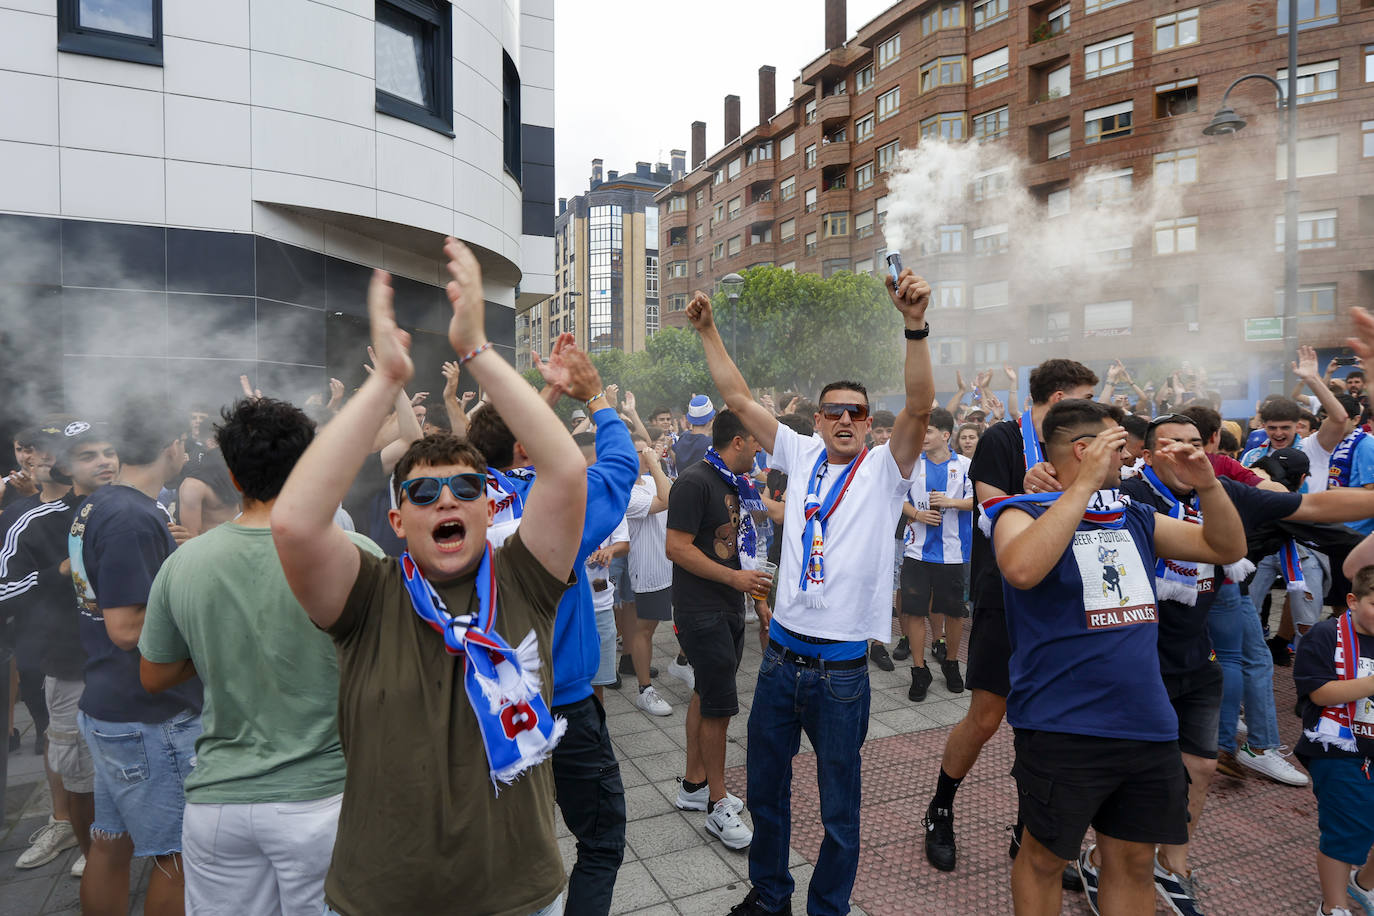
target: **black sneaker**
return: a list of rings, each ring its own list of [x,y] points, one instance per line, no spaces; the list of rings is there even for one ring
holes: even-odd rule
[[[18,729],[13,729],[9,737],[9,745],[8,749],[10,753],[12,753],[20,748],[22,742],[21,735]]]
[[[1065,890],[1081,893],[1085,890],[1083,880],[1078,871],[1077,863],[1069,863],[1064,869],[1061,879],[1061,886]]]
[[[897,660],[905,660],[911,657],[911,651],[909,641],[907,637],[903,636],[898,641],[891,654],[892,659]]]
[[[915,702],[920,702],[926,699],[933,677],[927,666],[920,666],[911,668],[912,682],[908,694],[909,699]]]
[[[635,675],[632,657],[628,654],[622,654],[618,669],[618,675]],[[656,667],[651,665],[650,668],[650,679],[659,677],[659,671]]]
[[[928,862],[936,869],[947,872],[953,871],[956,865],[957,851],[954,834],[952,813],[951,809],[938,809],[929,806],[922,823],[925,829],[925,851]]]
[[[941,661],[940,666],[946,683],[947,689],[950,693],[962,693],[965,688],[964,682],[959,670],[959,664],[956,658]]]
[[[728,916],[777,916],[781,914],[785,916],[791,916],[792,912],[790,896],[781,909],[771,910],[764,907],[759,899],[759,892],[755,889],[751,889],[743,901],[731,908],[728,912]]]
[[[895,667],[891,657],[885,645],[879,642],[874,642],[871,647],[869,657],[881,670],[888,671],[893,671]]]
[[[1011,859],[1015,860],[1019,852],[1022,837],[1023,825],[1019,822],[1009,826],[1005,829],[1011,831],[1012,835],[1009,845],[1008,855]]]
[[[1080,876],[1089,906],[1094,916],[1100,916],[1100,911],[1098,906],[1099,886],[1099,879],[1098,868],[1091,863],[1091,855],[1096,845],[1090,845],[1082,850],[1076,864],[1076,869]]]
[[[933,642],[931,649],[931,654],[936,660],[942,664],[948,659],[948,651],[946,639],[942,638]]]

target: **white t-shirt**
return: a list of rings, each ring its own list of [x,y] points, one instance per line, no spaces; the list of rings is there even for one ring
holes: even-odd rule
[[[1312,493],[1323,492],[1328,489],[1330,463],[1333,452],[1325,450],[1319,443],[1315,432],[1302,440],[1299,446],[1309,459],[1309,473],[1306,483],[1306,493]]]
[[[819,435],[807,439],[779,423],[770,467],[789,474],[776,605],[773,618],[791,631],[820,638],[848,641],[870,639],[891,640],[892,572],[892,538],[912,479],[903,477],[886,443],[871,450],[860,466],[841,503],[826,525],[824,608],[807,608],[799,588],[804,559],[801,536],[805,527],[804,506],[812,469],[825,446]],[[827,465],[823,470],[822,499],[843,465]]]
[[[586,573],[592,584],[592,592],[595,611],[600,612],[611,610],[614,606],[615,590],[608,578],[609,567],[605,566],[594,567],[587,563]],[[629,542],[630,536],[626,521],[623,517],[610,536],[599,545],[601,550],[617,543]],[[607,585],[598,591],[597,586],[598,581],[604,581]]]
[[[644,475],[631,491],[626,513],[631,548],[628,560],[631,585],[636,593],[649,593],[672,587],[672,564],[666,557],[667,509],[650,514],[649,510],[658,490],[652,476]]]

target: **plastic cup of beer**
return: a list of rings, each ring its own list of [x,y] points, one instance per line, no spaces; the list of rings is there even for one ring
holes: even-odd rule
[[[778,566],[774,563],[766,561],[760,561],[758,565],[758,571],[767,575],[772,579],[776,577]],[[756,592],[751,593],[753,598],[761,600],[767,600],[769,590],[765,589],[762,595]]]

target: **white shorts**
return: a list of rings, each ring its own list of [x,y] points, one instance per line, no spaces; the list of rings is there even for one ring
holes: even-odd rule
[[[80,794],[94,793],[94,766],[89,748],[78,727],[78,706],[84,691],[84,682],[80,680],[62,680],[49,676],[44,678],[44,693],[50,720],[47,732],[47,761],[50,768],[60,776],[67,791]]]

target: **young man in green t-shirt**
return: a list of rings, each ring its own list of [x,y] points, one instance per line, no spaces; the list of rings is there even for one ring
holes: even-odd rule
[[[314,424],[302,411],[285,402],[264,398],[240,400],[214,430],[226,463],[242,499],[242,514],[185,543],[164,563],[152,585],[139,644],[141,655],[140,679],[147,690],[157,693],[199,674],[204,685],[203,732],[196,744],[197,764],[186,779],[183,848],[187,911],[319,914],[344,788],[344,759],[337,728],[338,663],[331,639],[312,625],[288,587],[271,537],[270,512],[289,473],[314,436]],[[380,548],[362,535],[349,534],[358,547],[380,556]]]

